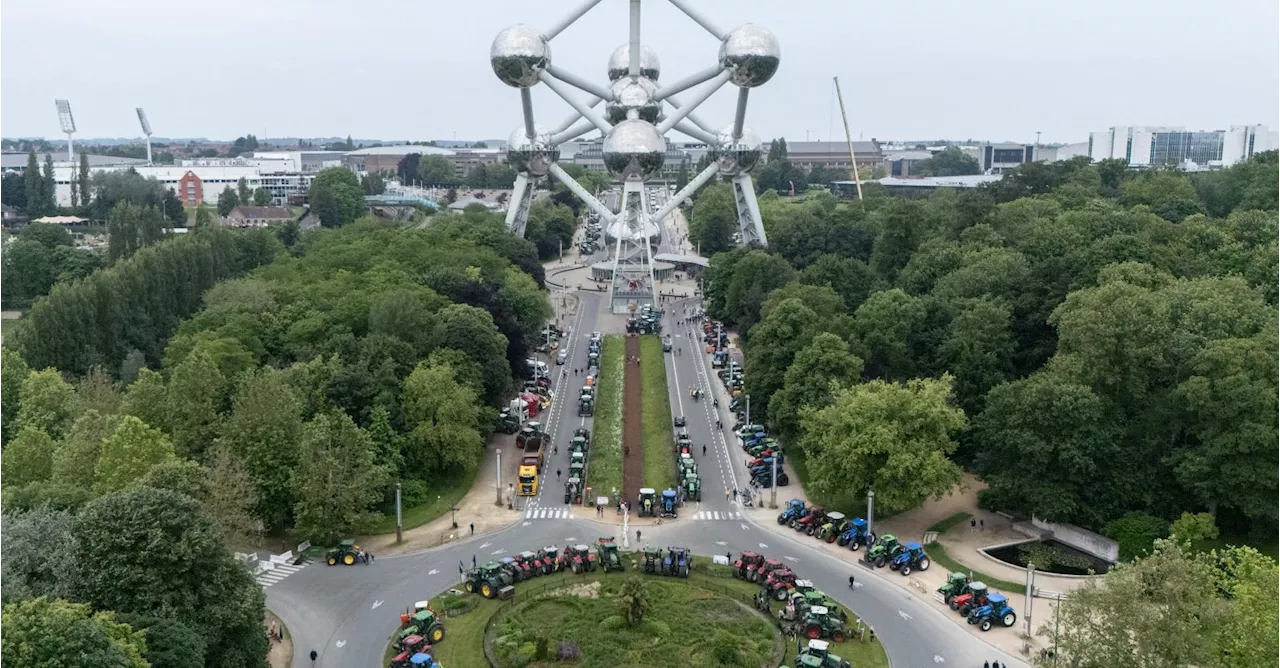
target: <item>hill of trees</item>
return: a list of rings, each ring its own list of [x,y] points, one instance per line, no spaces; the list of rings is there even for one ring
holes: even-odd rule
[[[1277,353],[1277,159],[1274,151],[1218,173],[1129,172],[1116,162],[1029,164],[994,185],[971,191],[941,191],[926,199],[893,199],[871,188],[865,202],[840,202],[824,192],[789,201],[766,192],[761,201],[770,249],[736,248],[713,256],[707,284],[711,313],[745,334],[747,384],[754,415],[763,415],[805,457],[812,487],[855,499],[874,486],[878,500],[898,511],[949,489],[965,466],[991,485],[981,499],[990,507],[1120,534],[1126,523],[1168,522],[1184,511],[1210,511],[1228,533],[1274,536],[1277,519]],[[732,216],[732,199],[721,198],[707,215]],[[717,187],[709,187],[694,205],[694,223]]]

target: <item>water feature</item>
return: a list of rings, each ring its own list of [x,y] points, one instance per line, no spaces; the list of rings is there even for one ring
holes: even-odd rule
[[[1029,562],[1034,563],[1038,571],[1068,575],[1106,574],[1111,565],[1106,561],[1055,540],[1048,539],[1001,546],[982,550],[987,554],[1014,567],[1023,568]]]

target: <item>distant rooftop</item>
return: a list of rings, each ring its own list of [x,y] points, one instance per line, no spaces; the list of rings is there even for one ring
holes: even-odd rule
[[[981,185],[1001,180],[1002,175],[992,175],[980,174],[974,175],[939,177],[906,178],[888,177],[880,179],[877,182],[886,187],[931,188],[949,187],[954,188],[975,188]],[[851,181],[843,182],[852,185]]]
[[[434,155],[451,156],[455,154],[453,150],[430,146],[418,145],[396,145],[392,146],[371,147],[356,150],[348,153],[348,155],[358,156],[373,155],[397,155],[402,156],[416,153],[424,155]]]
[[[88,154],[90,167],[96,167],[120,165],[146,165],[146,159],[139,159],[92,154]],[[28,158],[28,152],[4,152],[0,157],[0,169],[26,169]],[[43,165],[47,155],[51,155],[54,163],[66,163],[66,151],[61,152],[43,153],[36,154],[39,164]],[[77,153],[75,159],[78,161],[81,154]]]
[[[787,143],[788,154],[836,154],[849,152],[847,142],[839,142],[797,141]],[[877,153],[882,149],[876,141],[853,141],[855,153]]]

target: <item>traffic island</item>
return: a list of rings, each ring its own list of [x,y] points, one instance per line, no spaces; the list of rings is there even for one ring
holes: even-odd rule
[[[585,483],[591,492],[584,494],[583,505],[592,506],[598,496],[608,496],[622,489],[622,441],[623,387],[625,368],[625,344],[621,335],[607,335],[603,337],[599,368],[597,372],[599,389],[593,422],[594,431],[587,461],[587,477]]]
[[[643,412],[643,380],[639,362],[641,352],[640,339],[635,336],[626,336],[625,341],[626,357],[623,390],[623,494],[622,498],[634,503],[644,482],[644,466],[645,428]]]
[[[672,430],[673,426],[662,342],[657,336],[645,336],[640,338],[640,372],[642,376],[644,449],[644,487],[661,490],[673,487],[676,483],[676,467],[672,444]]]
[[[445,639],[426,650],[439,664],[453,668],[514,667],[564,661],[586,667],[628,665],[792,665],[798,648],[810,643],[803,634],[793,637],[783,634],[779,602],[758,598],[762,586],[735,577],[733,568],[710,563],[710,557],[693,556],[691,570],[674,569],[676,575],[663,575],[663,569],[641,552],[624,553],[625,572],[606,573],[599,569],[576,575],[566,570],[516,582],[511,600],[461,594],[432,597],[430,607],[447,631]],[[866,632],[849,610],[832,602],[831,614],[843,619],[848,632],[842,642],[830,642],[829,651],[858,667],[887,668],[888,660],[882,646]],[[401,651],[394,644],[403,631],[396,631],[384,657],[385,666]],[[636,618],[636,596],[647,600],[643,614]]]

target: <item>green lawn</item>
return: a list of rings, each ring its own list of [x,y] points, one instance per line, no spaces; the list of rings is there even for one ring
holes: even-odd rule
[[[929,527],[928,531],[935,531],[940,535],[944,534],[949,530],[956,525],[964,522],[972,517],[970,513],[960,511],[940,521]]]
[[[676,471],[673,440],[673,427],[665,368],[665,361],[660,338],[656,336],[641,337],[641,368],[643,387],[644,471],[644,486],[660,490],[673,487],[676,482]]]
[[[598,384],[599,388],[593,424],[592,444],[589,454],[586,485],[592,487],[592,497],[610,494],[612,489],[622,490],[622,450],[623,376],[625,369],[625,341],[622,335],[606,335],[602,344],[601,363]]]
[[[402,509],[403,527],[406,531],[420,526],[449,513],[451,508],[460,502],[470,489],[475,480],[476,470],[464,475],[445,477],[428,482],[430,501]],[[395,529],[395,517],[393,508],[390,513],[383,516],[371,529],[370,534],[394,533]]]
[[[950,571],[972,573],[973,579],[986,583],[991,589],[998,590],[1008,593],[1025,593],[1025,583],[1018,583],[1002,580],[963,565],[951,558],[941,544],[935,542],[925,546],[926,551],[933,560]]]

